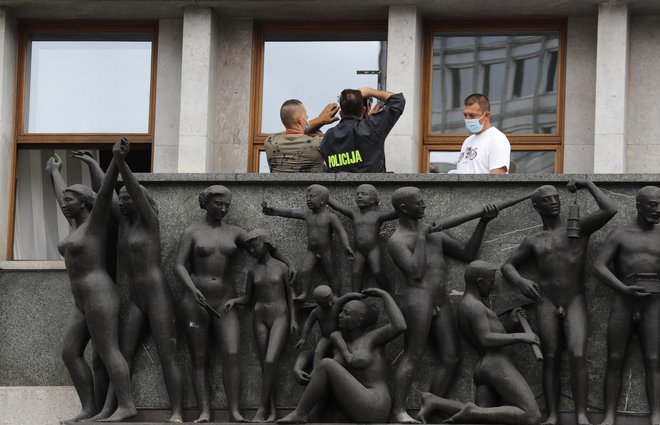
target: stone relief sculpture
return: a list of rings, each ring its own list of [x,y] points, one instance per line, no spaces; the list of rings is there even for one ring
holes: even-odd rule
[[[362,184],[357,189],[355,198],[358,210],[354,210],[346,206],[330,197],[327,205],[353,220],[355,254],[353,262],[352,275],[352,291],[357,292],[362,291],[364,272],[367,266],[379,286],[389,292],[393,290],[392,286],[382,267],[382,255],[379,237],[380,228],[383,222],[397,219],[396,211],[382,212],[375,210],[380,203],[376,188],[370,184]]]
[[[465,291],[457,309],[457,322],[460,333],[478,353],[479,361],[473,373],[475,388],[475,403],[464,403],[439,397],[430,393],[424,393],[422,397],[423,401],[418,417],[425,424],[434,410],[439,410],[450,416],[444,423],[472,424],[485,423],[516,424],[532,425],[540,422],[541,416],[533,393],[526,381],[510,360],[503,347],[518,343],[539,344],[538,336],[528,332],[508,334],[496,314],[485,305],[482,299],[487,299],[495,284],[496,268],[492,265],[483,261],[473,261],[465,270]],[[518,311],[514,310],[511,316],[515,319]]]
[[[311,284],[313,269],[319,260],[335,296],[341,293],[341,280],[336,271],[336,263],[332,249],[332,237],[333,233],[337,234],[347,254],[353,258],[353,251],[350,246],[347,234],[337,216],[329,211],[327,207],[329,192],[327,188],[321,185],[313,184],[306,189],[306,203],[308,211],[294,209],[270,207],[265,200],[262,205],[263,213],[270,216],[278,216],[303,220],[306,222],[308,244],[299,275],[301,284],[301,292],[294,299],[298,301],[307,300]]]
[[[128,275],[130,295],[124,316],[120,322],[120,349],[130,368],[138,346],[144,336],[147,325],[151,328],[151,333],[159,355],[172,408],[172,414],[168,422],[182,422],[183,404],[182,376],[176,358],[176,331],[173,296],[161,270],[160,233],[157,205],[146,189],[139,184],[126,163],[125,158],[131,148],[128,141],[122,138],[113,158],[125,184],[120,191],[118,199],[113,199],[112,206],[113,215],[119,226],[118,249],[123,255],[124,260],[121,265]],[[89,166],[93,181],[103,181],[103,172],[94,158],[87,152],[75,152],[74,157],[84,162]],[[115,394],[111,386],[103,409],[93,420],[103,419],[113,412],[115,404]]]
[[[536,302],[537,324],[543,356],[543,386],[548,416],[543,423],[552,425],[557,423],[560,391],[560,374],[561,352],[566,346],[570,368],[577,424],[586,425],[590,423],[587,417],[588,378],[586,360],[587,338],[587,310],[584,281],[584,272],[588,246],[590,236],[608,222],[617,212],[617,207],[607,196],[590,181],[582,179],[572,179],[568,184],[569,191],[575,192],[580,189],[587,189],[598,205],[599,209],[579,220],[579,229],[570,229],[572,223],[566,223],[560,215],[560,201],[557,189],[549,185],[538,188],[532,196],[532,203],[543,223],[543,230],[527,236],[513,254],[502,267],[503,276],[521,290],[524,295]],[[538,283],[521,276],[517,270],[521,265],[530,260],[536,264],[539,274]]]
[[[248,305],[254,303],[253,329],[262,365],[262,391],[260,404],[252,422],[273,422],[276,418],[276,388],[277,368],[287,340],[287,333],[297,334],[298,329],[291,290],[289,286],[289,275],[287,266],[283,263],[272,258],[270,254],[270,249],[273,244],[268,233],[262,229],[255,229],[245,236],[249,254],[257,259],[257,264],[250,268],[247,276],[246,291],[243,296],[231,299],[225,303],[224,309],[225,313],[229,313],[235,305]]]
[[[623,368],[631,335],[636,332],[640,340],[646,375],[646,387],[651,423],[655,425],[660,424],[660,335],[660,280],[658,276],[660,269],[660,235],[657,226],[660,221],[660,188],[653,186],[646,186],[639,190],[636,197],[637,216],[635,221],[613,231],[604,242],[602,249],[594,264],[594,274],[602,282],[613,289],[613,299],[608,321],[607,340],[608,354],[605,378],[605,414],[602,424],[611,425],[616,422],[616,413],[621,387]]]
[[[338,318],[339,335],[333,335],[333,341],[341,342],[343,354],[336,350],[334,358],[323,358],[313,374],[295,410],[277,422],[284,423],[302,423],[307,421],[311,411],[319,403],[323,402],[329,397],[333,397],[339,406],[349,417],[352,421],[363,423],[386,422],[390,412],[391,400],[386,379],[388,362],[385,358],[385,345],[406,330],[405,319],[392,297],[382,289],[374,288],[362,291],[366,297],[380,297],[391,323],[374,329],[378,316],[378,309],[360,300],[353,299],[342,306]],[[353,357],[346,359],[347,353]]]
[[[330,340],[331,333],[336,332],[339,309],[347,302],[353,299],[361,299],[362,295],[358,293],[347,293],[340,297],[336,297],[327,285],[318,285],[313,292],[313,297],[318,305],[310,313],[305,322],[301,336],[296,344],[296,348],[301,348],[308,338],[315,323],[319,323],[320,337],[314,350],[312,369],[316,368],[322,359],[330,355],[332,346]]]
[[[392,195],[392,204],[399,217],[399,225],[388,242],[388,250],[395,264],[403,273],[406,279],[405,293],[401,301],[401,306],[408,328],[404,344],[404,351],[394,377],[394,394],[391,421],[401,423],[418,423],[406,411],[406,400],[412,380],[414,369],[430,337],[436,345],[440,359],[440,364],[432,380],[431,391],[437,395],[445,395],[452,380],[460,360],[457,343],[457,337],[452,316],[448,307],[445,287],[446,271],[445,254],[464,261],[474,261],[488,222],[497,216],[498,210],[496,206],[490,204],[484,207],[481,218],[469,240],[465,243],[460,242],[443,233],[431,233],[432,228],[430,224],[419,222],[425,215],[425,204],[420,190],[414,187],[404,187],[396,190]],[[457,225],[474,217],[468,213],[454,220]]]
[[[132,399],[128,366],[119,349],[118,334],[119,295],[113,281],[108,274],[105,263],[106,253],[107,224],[114,187],[118,174],[116,160],[112,160],[98,194],[83,185],[66,186],[60,172],[63,161],[56,155],[47,162],[46,171],[51,180],[58,203],[71,226],[71,233],[59,243],[58,248],[64,259],[71,286],[75,306],[65,332],[62,356],[82,405],[82,412],[70,421],[82,420],[94,416],[97,412],[96,400],[92,373],[84,358],[85,347],[91,339],[95,350],[103,362],[118,399],[118,406],[106,421],[120,421],[136,414],[136,409]],[[113,147],[113,154],[117,155],[121,149],[119,141]]]
[[[197,422],[209,422],[211,417],[209,373],[209,332],[213,333],[217,339],[221,354],[224,386],[226,393],[230,422],[246,422],[239,410],[240,386],[239,357],[239,327],[238,316],[235,310],[230,310],[221,316],[216,312],[223,308],[226,303],[237,296],[235,287],[229,280],[227,274],[229,264],[241,245],[245,244],[246,231],[223,221],[231,205],[232,195],[228,188],[219,184],[207,188],[199,194],[199,206],[206,211],[205,219],[187,227],[181,236],[174,265],[174,273],[185,289],[179,305],[192,362],[193,373],[192,381],[200,412]]]

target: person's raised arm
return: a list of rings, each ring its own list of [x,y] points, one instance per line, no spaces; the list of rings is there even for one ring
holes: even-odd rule
[[[56,153],[50,158],[48,160],[46,166],[46,172],[51,182],[58,205],[61,210],[63,202],[64,191],[67,187],[61,175],[62,160]],[[67,217],[68,224],[72,224],[72,221]]]
[[[390,97],[394,95],[394,93],[384,90],[378,90],[371,88],[367,87],[363,87],[358,89],[362,94],[364,98],[374,97],[382,102],[386,102]]]
[[[113,157],[122,176],[127,191],[131,196],[142,219],[153,229],[158,229],[159,223],[157,214],[152,207],[144,191],[126,163],[125,158],[130,149],[130,144],[123,136],[118,144],[113,150]]]
[[[328,206],[349,218],[352,219],[354,218],[354,213],[352,209],[351,211],[351,208],[344,204],[330,197],[327,202]]]
[[[115,185],[119,174],[117,169],[116,162],[113,157],[111,161],[98,193],[91,212],[88,218],[89,228],[97,228],[105,230],[107,226],[107,222],[111,208]],[[119,141],[113,148],[113,150],[118,146]]]
[[[337,103],[331,103],[326,105],[319,115],[319,116],[309,121],[309,128],[305,132],[306,134],[313,135],[314,133],[318,133],[323,126],[334,122],[338,120],[337,113],[339,111],[339,107]]]
[[[631,285],[629,286],[625,284],[612,272],[608,266],[613,262],[619,249],[619,239],[620,235],[619,231],[615,231],[608,236],[604,243],[598,256],[593,265],[593,273],[597,279],[617,292],[628,296],[639,297],[644,297],[652,294],[646,291],[643,286]]]
[[[601,228],[612,218],[618,213],[617,205],[590,180],[574,178],[569,181],[567,187],[572,192],[584,188],[588,190],[598,205],[600,209],[581,219],[580,226],[580,232],[589,235]]]
[[[501,268],[501,271],[505,279],[516,286],[525,296],[535,301],[539,301],[541,297],[539,288],[537,284],[531,280],[525,278],[518,272],[518,268],[533,256],[533,249],[529,240],[525,239],[517,248],[509,259],[505,262]]]
[[[349,239],[346,231],[337,216],[329,212],[328,213],[330,216],[330,223],[335,231],[338,235],[342,244],[348,256],[352,257],[355,255],[350,245]]]
[[[195,301],[201,305],[205,306],[205,297],[195,285],[191,278],[188,266],[189,261],[193,254],[193,242],[192,231],[186,229],[181,236],[174,261],[173,270],[174,274],[183,285],[185,289],[191,293]]]
[[[400,334],[406,331],[407,327],[405,319],[401,311],[392,297],[389,293],[379,288],[368,288],[363,291],[364,295],[370,297],[378,297],[382,299],[385,311],[388,315],[390,323],[371,332],[374,336],[373,343],[375,345],[381,345],[386,343],[397,337]]]
[[[262,210],[265,215],[270,216],[278,216],[288,218],[305,219],[305,212],[301,210],[284,208],[278,208],[269,206],[266,201],[262,201]]]
[[[97,161],[90,151],[84,150],[77,150],[72,152],[71,157],[80,160],[86,164],[89,170],[93,191],[98,192],[102,184],[105,174]],[[118,223],[123,219],[119,209],[118,202],[118,197],[115,191],[113,189],[113,194],[111,206],[112,215]]]
[[[476,257],[484,235],[487,224],[498,215],[498,208],[493,204],[486,204],[484,207],[482,216],[474,230],[472,235],[468,241],[464,244],[452,238],[445,234],[442,233],[443,249],[446,254],[452,257],[466,261],[473,261]]]
[[[390,238],[387,245],[388,251],[395,264],[404,274],[408,278],[415,280],[420,280],[424,277],[426,262],[426,251],[427,237],[430,231],[430,225],[424,223],[420,223],[417,228],[414,250],[411,252],[403,242],[393,237]]]
[[[247,277],[245,294],[241,296],[231,299],[226,302],[224,306],[224,311],[228,312],[232,309],[234,305],[239,305],[244,306],[249,305],[252,301],[254,297],[254,275],[252,270],[249,270]]]

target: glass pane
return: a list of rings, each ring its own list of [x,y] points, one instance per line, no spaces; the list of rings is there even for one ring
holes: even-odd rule
[[[151,41],[56,41],[46,40],[30,42],[26,103],[27,114],[26,129],[28,133],[148,133],[151,74]]]
[[[510,173],[555,173],[555,161],[556,155],[555,151],[511,151]],[[456,169],[456,165],[461,152],[447,151],[431,151],[429,159],[429,173],[447,173],[451,170]]]
[[[266,152],[264,151],[259,151],[259,157],[258,172],[261,173],[270,173],[270,171],[267,159]]]
[[[265,44],[261,133],[274,133],[283,131],[283,126],[280,120],[279,111],[283,102],[289,99],[298,99],[303,102],[310,118],[315,118],[328,103],[336,102],[341,91],[346,88],[370,87],[381,88],[385,87],[386,55],[386,42],[380,41],[267,41]],[[305,58],[299,61],[290,58]],[[332,127],[326,125],[323,130]]]
[[[464,98],[469,94],[479,92],[486,94],[491,99],[491,122],[505,133],[542,134],[550,128],[556,129],[558,56],[559,32],[540,32],[528,34],[491,34],[473,35],[442,33],[435,33],[433,41],[433,59],[430,121],[432,134],[467,134],[464,124],[462,112]]]

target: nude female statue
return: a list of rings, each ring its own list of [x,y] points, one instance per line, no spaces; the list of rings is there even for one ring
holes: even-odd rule
[[[209,362],[209,332],[214,331],[221,353],[224,386],[227,397],[230,421],[235,422],[247,422],[239,412],[240,383],[238,351],[239,347],[239,323],[236,311],[229,311],[220,318],[214,316],[203,306],[207,304],[219,311],[227,301],[236,297],[236,289],[227,276],[228,266],[233,256],[244,243],[245,230],[223,222],[231,203],[231,192],[225,186],[215,185],[203,190],[199,196],[200,207],[206,211],[205,220],[189,225],[184,231],[180,240],[174,266],[174,272],[185,288],[180,305],[193,366],[193,386],[200,409],[200,417],[194,422],[209,422],[211,413],[210,407]]]
[[[277,422],[284,423],[301,423],[306,422],[311,410],[330,396],[334,396],[340,406],[353,421],[363,423],[386,423],[390,411],[391,401],[387,383],[387,374],[388,362],[385,357],[385,345],[406,330],[406,324],[402,314],[392,297],[384,290],[377,288],[363,290],[365,296],[381,298],[391,323],[372,330],[377,321],[378,310],[360,300],[352,300],[346,303],[339,314],[338,325],[341,332],[341,339],[346,345],[347,352],[352,354],[350,364],[338,350],[334,358],[324,358],[314,371],[298,405],[293,412]]]
[[[96,197],[92,190],[82,185],[66,186],[60,172],[62,161],[57,155],[49,159],[46,169],[54,188],[56,198],[64,215],[71,225],[71,233],[59,243],[58,248],[64,259],[71,286],[75,306],[65,332],[62,356],[82,404],[82,412],[70,420],[75,421],[92,417],[97,411],[92,373],[84,358],[85,348],[90,340],[106,368],[111,382],[117,394],[118,407],[105,421],[120,421],[136,414],[136,409],[132,399],[128,366],[119,349],[118,334],[119,295],[113,281],[108,274],[105,266],[107,226],[114,185],[117,179],[118,171],[115,160],[111,161],[107,174]],[[120,149],[118,141],[113,148],[113,153]]]
[[[221,353],[224,386],[227,397],[230,422],[247,422],[239,412],[240,389],[239,358],[239,327],[238,316],[235,310],[231,310],[220,317],[213,316],[209,307],[219,312],[229,300],[237,297],[236,288],[228,278],[227,273],[234,254],[241,248],[246,248],[245,237],[247,232],[242,228],[225,223],[223,219],[227,213],[231,204],[232,196],[228,188],[221,185],[215,185],[207,188],[199,194],[199,206],[206,211],[205,219],[187,227],[181,237],[174,263],[174,273],[183,285],[185,289],[180,305],[181,315],[184,319],[184,327],[193,365],[193,386],[200,408],[200,415],[196,422],[210,422],[210,389],[208,377],[209,369],[209,332],[213,332],[217,339]],[[274,249],[269,254],[288,265],[290,274],[294,273],[290,263]]]
[[[123,253],[125,261],[122,265],[127,272],[130,290],[130,297],[126,311],[120,325],[120,349],[130,368],[138,346],[145,332],[145,325],[149,325],[162,364],[163,372],[172,407],[172,415],[168,422],[182,422],[182,376],[176,360],[176,330],[173,298],[160,266],[160,231],[156,204],[144,187],[140,185],[126,163],[125,158],[130,148],[128,141],[122,139],[118,150],[114,151],[114,161],[122,176],[125,186],[120,190],[118,202],[113,200],[112,209],[115,219],[119,225],[118,251]],[[85,152],[75,152],[74,157],[80,159],[89,165],[91,174],[98,180],[104,174],[95,160]],[[105,408],[93,419],[101,419],[111,412],[114,401],[114,392],[109,390]]]
[[[292,291],[289,285],[289,277],[287,266],[283,263],[274,259],[270,254],[272,243],[267,232],[261,229],[255,229],[247,234],[245,238],[249,254],[257,259],[257,264],[248,271],[245,295],[229,300],[224,307],[224,311],[229,313],[235,305],[245,306],[254,303],[253,327],[262,365],[262,391],[260,404],[252,422],[273,422],[276,418],[276,407],[275,403],[277,368],[287,340],[287,331],[295,335],[298,331],[298,325],[295,316]]]

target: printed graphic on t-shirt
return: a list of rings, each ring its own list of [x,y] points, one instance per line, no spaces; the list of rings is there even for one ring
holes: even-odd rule
[[[462,162],[464,158],[467,158],[467,160],[473,160],[477,157],[478,151],[478,147],[467,147],[466,151],[461,153],[459,157],[458,162]]]

